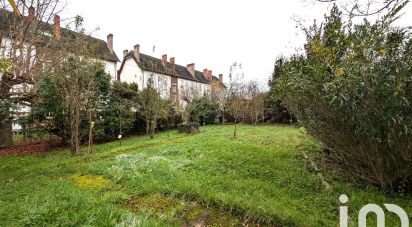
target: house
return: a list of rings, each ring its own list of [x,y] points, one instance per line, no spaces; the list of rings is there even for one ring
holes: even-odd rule
[[[14,83],[6,82],[11,84],[8,89],[11,96],[20,99],[14,117],[15,121],[31,112],[30,102],[19,98],[29,94],[36,80],[36,76],[40,75],[52,58],[53,54],[59,46],[50,44],[69,40],[74,37],[80,37],[94,50],[93,57],[104,65],[106,71],[114,81],[117,77],[117,65],[120,61],[113,48],[113,34],[109,34],[106,41],[83,34],[78,33],[65,28],[61,28],[60,23],[61,23],[60,16],[54,14],[53,24],[43,22],[37,19],[36,12],[35,7],[30,7],[28,11],[28,15],[18,18],[14,13],[0,8],[0,58],[10,58],[18,70],[15,74],[17,79],[24,78],[23,82]],[[21,131],[22,127],[16,121],[12,126],[12,131]],[[5,79],[0,72],[0,84]],[[16,42],[21,42],[21,45]]]
[[[223,86],[223,76],[219,75],[220,78],[213,76],[212,71],[204,68],[203,72],[197,71],[194,63],[183,66],[176,64],[176,59],[172,56],[168,62],[167,54],[161,56],[161,58],[157,58],[141,53],[140,52],[140,45],[135,45],[132,51],[125,50],[123,53],[123,60],[119,70],[117,80],[129,83],[136,83],[140,89],[147,87],[147,84],[150,78],[154,82],[154,86],[157,90],[162,98],[174,100],[179,107],[184,107],[194,99],[204,95],[210,97],[212,92],[211,83],[214,81],[220,82]]]

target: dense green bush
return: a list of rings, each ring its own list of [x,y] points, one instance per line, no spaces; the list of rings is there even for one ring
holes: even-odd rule
[[[175,101],[167,99],[166,99],[164,100],[163,101],[163,109],[161,117],[159,120],[158,125],[158,130],[164,130],[173,129],[177,128],[178,125],[183,122],[183,111],[179,110],[179,109]]]
[[[322,26],[314,25],[306,30],[307,38],[304,55],[297,55],[285,62],[285,70],[277,80],[276,89],[281,100],[303,123],[309,132],[330,148],[334,160],[341,164],[347,172],[365,181],[391,190],[411,180],[412,170],[412,38],[408,29],[391,26],[398,12],[405,5],[398,5],[385,16],[374,23],[365,20],[360,24],[353,24],[350,20],[344,23],[340,12],[335,5]]]
[[[273,123],[295,123],[297,119],[292,113],[290,113],[282,102],[277,95],[276,86],[278,78],[283,74],[287,67],[284,63],[286,61],[282,56],[275,61],[274,71],[272,77],[269,81],[270,90],[266,96],[265,101],[265,121]]]
[[[98,105],[93,115],[93,121],[96,123],[93,132],[94,138],[98,140],[104,140],[116,138],[120,134],[126,134],[133,129],[134,123],[136,119],[136,112],[132,109],[136,110],[136,102],[138,95],[138,88],[136,84],[131,84],[116,82],[111,85],[110,78],[102,69],[94,77],[98,87],[95,98],[97,100]],[[70,123],[67,118],[67,110],[64,106],[62,100],[56,98],[59,91],[55,80],[52,75],[45,75],[39,82],[33,103],[31,116],[29,116],[29,124],[35,124],[39,125],[49,133],[58,136],[62,138],[64,142],[70,137],[69,128]],[[81,125],[80,129],[82,141],[86,140],[90,124],[86,109],[81,111]]]
[[[199,98],[194,100],[187,106],[187,110],[189,114],[190,118],[190,121],[197,121],[201,123],[210,124],[214,123],[217,117],[219,109],[219,105],[216,103],[212,101],[207,97],[203,96]]]
[[[98,134],[98,138],[105,139],[116,138],[119,134],[126,135],[130,132],[134,130],[134,126],[136,119],[136,110],[138,95],[138,87],[136,83],[129,84],[122,82],[114,81],[111,87],[107,102],[104,108],[99,112],[100,120],[97,126],[97,129],[100,129],[100,133]]]

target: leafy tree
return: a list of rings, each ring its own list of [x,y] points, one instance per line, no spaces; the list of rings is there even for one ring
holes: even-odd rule
[[[64,61],[57,67],[53,68],[53,73],[45,76],[39,83],[35,100],[32,111],[33,119],[48,131],[62,138],[64,142],[70,144],[72,154],[78,154],[80,151],[80,145],[81,141],[86,135],[91,126],[91,122],[95,122],[98,126],[100,118],[96,118],[99,114],[100,110],[106,107],[105,105],[110,87],[110,76],[104,72],[104,67],[98,63],[87,61],[83,58],[73,56]]]
[[[122,82],[114,81],[112,86],[110,90],[110,95],[107,103],[101,111],[101,115],[102,119],[98,125],[102,129],[100,133],[100,138],[115,138],[118,134],[124,135],[133,129],[133,125],[136,119],[137,111],[137,107],[136,103],[138,99],[138,87],[136,83],[129,84]]]
[[[62,137],[64,141],[70,144],[72,154],[80,154],[80,144],[84,136],[89,135],[89,143],[91,143],[93,136],[92,130],[97,119],[97,112],[102,109],[108,98],[110,86],[110,76],[105,73],[103,65],[94,59],[94,55],[96,46],[90,44],[87,39],[82,28],[82,18],[77,17],[75,27],[76,35],[65,37],[59,40],[59,51],[55,54],[60,57],[60,62],[47,68],[45,72],[45,77],[43,81],[39,83],[37,106],[34,108],[33,113],[39,122],[47,120],[48,129],[55,132]]]
[[[11,145],[12,140],[11,127],[10,120],[11,122],[11,115],[10,113],[12,108],[12,104],[11,100],[6,97],[2,97],[1,99],[0,97],[0,147],[6,147],[10,145]],[[10,73],[12,70],[12,66],[13,66],[10,60],[9,59],[1,58],[0,61],[0,75]],[[6,90],[8,85],[4,83],[0,83],[0,86],[4,86],[0,90]]]
[[[296,122],[296,118],[293,114],[289,112],[285,106],[279,98],[276,92],[277,79],[285,72],[286,68],[285,61],[288,60],[283,57],[279,57],[275,62],[274,73],[273,71],[272,77],[269,81],[269,85],[270,89],[268,93],[265,98],[265,115],[271,123],[292,123]]]
[[[390,190],[395,190],[397,185],[403,185],[399,182],[411,182],[412,172],[412,87],[411,83],[412,45],[412,38],[407,28],[396,28],[391,25],[398,13],[405,5],[401,4],[373,24],[365,19],[361,24],[353,24],[350,20],[344,23],[341,18],[341,13],[335,5],[331,11],[330,15],[326,17],[325,25],[321,27],[314,25],[306,30],[308,38],[305,46],[306,54],[294,56],[285,63],[285,70],[277,79],[276,89],[283,102],[303,123],[309,132],[329,147],[333,159],[349,173],[367,182],[375,184]]]
[[[164,107],[164,103],[156,89],[154,87],[152,78],[151,80],[150,78],[147,84],[147,87],[143,89],[140,93],[138,104],[139,104],[139,111],[142,117],[146,123],[146,133],[151,139],[154,138],[154,135],[157,123],[162,114]]]
[[[197,121],[201,123],[202,124],[210,124],[214,123],[217,117],[219,106],[218,104],[212,101],[207,97],[203,96],[194,100],[186,107],[190,117],[191,122],[192,121]]]
[[[167,131],[168,138],[170,136],[169,133],[169,129],[172,128],[176,128],[178,124],[180,124],[181,123],[183,118],[182,113],[183,112],[179,111],[175,101],[167,99],[161,101],[163,102],[161,106],[163,107],[160,112],[160,119],[159,123],[163,129]]]

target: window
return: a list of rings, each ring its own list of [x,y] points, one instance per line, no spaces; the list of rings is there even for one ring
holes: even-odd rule
[[[177,86],[178,85],[174,84],[172,86],[172,92],[175,93],[177,92]]]
[[[159,92],[161,97],[163,98],[167,98],[168,94],[168,90],[167,77],[163,76],[158,76],[158,92]]]
[[[156,85],[155,84],[155,81],[153,81],[153,73],[150,73],[147,77],[146,86],[146,88],[149,83],[150,80],[152,82],[152,86]]]

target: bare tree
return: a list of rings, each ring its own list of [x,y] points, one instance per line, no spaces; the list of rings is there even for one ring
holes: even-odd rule
[[[243,81],[244,75],[241,63],[234,62],[231,66],[230,69],[229,79],[228,102],[229,111],[234,118],[234,131],[233,138],[236,139],[237,137],[237,125],[244,116],[245,114],[245,108],[247,103],[245,98],[246,94],[245,86]]]
[[[244,115],[245,111],[245,107],[247,103],[242,94],[237,94],[233,96],[232,95],[229,106],[229,110],[232,115],[234,118],[234,131],[233,138],[236,139],[237,137],[237,122],[238,124]]]
[[[211,84],[211,100],[219,105],[219,110],[221,114],[222,122],[223,125],[225,121],[225,114],[227,103],[227,97],[228,95],[226,87],[223,85],[221,81],[213,81]]]
[[[260,121],[263,121],[264,117],[264,102],[265,94],[262,92],[258,82],[253,80],[248,82],[246,86],[246,97],[248,101],[247,110],[250,119],[252,124],[256,124]]]
[[[349,0],[351,1],[343,0],[312,0],[310,1],[325,3],[331,3],[339,5],[339,7],[345,11],[351,16],[362,16],[360,17],[371,16],[386,13],[391,11],[395,8],[401,5],[407,4],[410,0],[384,0],[380,1],[374,0]]]
[[[21,106],[30,106],[31,100],[32,85],[38,80],[42,73],[45,64],[51,64],[55,62],[52,51],[50,51],[50,45],[54,42],[56,37],[53,34],[51,25],[55,15],[59,13],[64,8],[59,0],[16,0],[16,7],[21,15],[13,13],[12,6],[8,5],[8,1],[0,1],[0,58],[4,58],[8,59],[10,66],[9,70],[1,70],[0,75],[0,103],[4,103],[7,109],[13,104],[18,104]],[[9,111],[1,111],[0,118],[0,147],[6,147],[12,144],[11,131],[11,123],[12,113]]]

